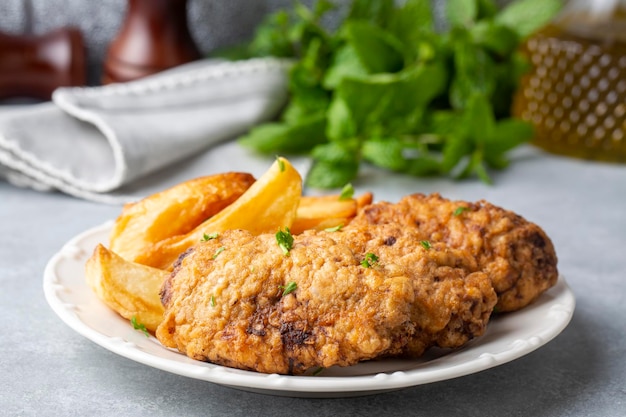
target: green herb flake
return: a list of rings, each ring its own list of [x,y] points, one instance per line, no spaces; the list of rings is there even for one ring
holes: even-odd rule
[[[137,322],[136,316],[132,316],[130,321],[132,325],[135,330],[139,330],[143,332],[146,337],[150,337],[150,334],[144,324],[140,323]]]
[[[282,250],[284,255],[289,255],[289,251],[292,249],[293,245],[294,239],[288,227],[286,227],[284,231],[279,229],[279,231],[275,235],[278,245]]]
[[[426,240],[422,240],[421,242],[420,240],[420,245],[425,249],[427,250],[432,248],[432,246],[430,242]]]
[[[279,288],[283,290],[282,295],[283,296],[285,296],[294,291],[297,289],[297,283],[293,281],[290,281],[286,286],[282,285],[279,286]]]
[[[468,210],[469,210],[469,208],[464,206],[459,206],[454,210],[453,215],[454,216],[456,217],[461,215],[464,212]]]
[[[212,295],[210,299],[210,303],[211,307],[215,307],[216,305],[216,299],[214,295]]]
[[[379,262],[379,257],[372,253],[366,253],[365,258],[361,261],[361,265],[365,268],[370,268]]]
[[[285,170],[285,163],[283,159],[282,158],[277,156],[276,159],[276,161],[278,165],[280,172],[284,172]]]
[[[325,231],[330,233],[339,231],[343,228],[343,224],[342,224],[337,225],[337,226],[324,229]]]
[[[205,241],[204,242],[212,240],[217,238],[219,235],[218,233],[214,233],[208,234],[204,233],[206,234],[203,234],[203,237],[201,241]]]
[[[219,248],[215,251],[215,252],[212,258],[215,259],[216,259],[219,254],[223,252],[226,248],[223,246]]]
[[[317,368],[313,371],[311,375],[313,376],[317,376],[318,375],[323,371],[326,369],[323,367],[319,367]]]
[[[353,196],[355,191],[351,183],[347,183],[343,188],[339,197],[339,201],[347,200],[351,199]]]

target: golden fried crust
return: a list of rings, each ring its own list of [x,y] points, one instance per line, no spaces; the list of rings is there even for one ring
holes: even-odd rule
[[[483,334],[497,300],[496,294],[487,275],[479,271],[475,258],[464,250],[454,249],[442,243],[432,244],[428,248],[422,247],[420,236],[413,230],[393,224],[361,227],[356,224],[350,224],[344,229],[341,240],[359,253],[375,253],[379,259],[379,268],[390,275],[400,273],[410,278],[414,291],[414,301],[411,307],[411,321],[416,329],[415,333],[409,340],[404,349],[404,355],[415,357],[422,355],[428,347],[458,348],[470,340]]]
[[[233,367],[271,373],[300,374],[310,368],[351,365],[364,360],[390,356],[420,356],[429,346],[456,347],[483,333],[496,299],[489,278],[481,272],[467,272],[477,264],[469,254],[437,245],[427,250],[420,246],[414,235],[396,227],[381,226],[364,229],[349,227],[344,231],[334,233],[309,231],[295,237],[294,247],[287,256],[279,248],[273,235],[254,236],[242,231],[229,231],[221,234],[217,239],[201,244],[183,258],[163,287],[162,296],[166,310],[163,323],[157,329],[157,336],[164,345],[176,348],[191,357]],[[361,265],[367,253],[375,253],[379,259],[368,267]],[[283,288],[293,281],[297,286],[294,292],[283,295]]]
[[[354,227],[387,224],[398,224],[415,231],[420,239],[443,243],[449,247],[465,250],[476,257],[479,269],[487,273],[498,296],[497,310],[502,312],[518,310],[534,301],[538,296],[556,283],[558,277],[556,253],[551,240],[539,226],[527,221],[520,216],[484,201],[473,203],[462,201],[450,201],[437,194],[428,195],[415,194],[405,197],[396,204],[382,202],[366,206],[351,223]]]
[[[164,321],[157,330],[157,337],[165,346],[175,347],[192,358],[229,366],[269,373],[300,374],[312,367],[346,366],[368,359],[399,352],[414,330],[410,318],[410,306],[413,300],[413,289],[408,278],[401,275],[386,275],[376,270],[361,267],[351,251],[323,234],[315,234],[298,237],[288,257],[280,250],[273,235],[255,237],[244,231],[224,232],[218,239],[197,246],[194,251],[183,259],[164,289],[166,308]],[[296,282],[297,288],[289,294],[282,294],[289,282]],[[213,258],[223,246],[223,251]]]

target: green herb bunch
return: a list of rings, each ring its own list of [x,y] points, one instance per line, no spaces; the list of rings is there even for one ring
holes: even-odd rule
[[[393,0],[353,0],[345,18],[336,30],[330,31],[319,24],[322,17],[336,6],[327,0],[318,0],[311,9],[297,2],[290,11],[282,10],[268,16],[245,49],[245,57],[262,56],[293,57],[295,62],[289,73],[290,100],[278,121],[259,125],[239,140],[241,144],[267,154],[309,154],[314,162],[306,180],[308,186],[319,188],[333,188],[342,186],[356,178],[362,161],[390,170],[418,176],[441,175],[462,178],[475,175],[490,183],[488,168],[505,168],[508,163],[506,152],[532,138],[533,132],[531,125],[510,117],[511,101],[519,79],[530,66],[517,50],[523,39],[548,22],[561,7],[559,0],[517,0],[500,9],[490,0],[447,0],[447,30],[436,30],[429,0],[407,0],[398,6]]]

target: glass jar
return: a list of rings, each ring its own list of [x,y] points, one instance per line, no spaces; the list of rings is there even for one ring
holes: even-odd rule
[[[535,144],[550,152],[589,159],[617,162],[626,162],[626,0],[580,0],[569,2],[558,17],[552,23],[529,38],[523,46],[523,51],[528,57],[532,65],[530,72],[522,79],[513,104],[513,115],[533,123],[535,130]]]

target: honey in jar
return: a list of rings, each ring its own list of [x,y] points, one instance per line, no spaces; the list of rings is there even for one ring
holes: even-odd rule
[[[522,47],[533,67],[522,80],[513,104],[513,114],[533,124],[535,128],[534,143],[550,152],[583,158],[615,162],[626,162],[626,0],[606,0],[570,2],[557,19],[528,39]]]

